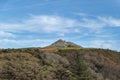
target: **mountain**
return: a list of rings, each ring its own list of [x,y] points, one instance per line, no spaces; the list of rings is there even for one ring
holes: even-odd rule
[[[57,40],[57,41],[53,43],[49,46],[47,47],[51,47],[62,48],[67,48],[70,47],[68,48],[73,47],[78,48],[76,47],[81,48],[82,48],[82,47],[72,42],[68,42],[64,40],[61,39]]]
[[[49,46],[50,47],[38,48],[32,48],[12,49],[0,49],[0,80],[119,80],[120,78],[120,52],[114,51],[107,49],[88,48],[84,48],[76,44],[62,40],[59,40],[57,41]]]

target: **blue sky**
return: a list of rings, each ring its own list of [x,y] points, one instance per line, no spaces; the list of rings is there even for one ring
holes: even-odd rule
[[[39,47],[48,45],[59,39],[63,39],[65,40],[74,42],[84,47],[90,47],[105,48],[120,51],[120,44],[119,46],[120,40],[120,1],[118,0],[0,0],[0,48],[11,48],[32,47]]]

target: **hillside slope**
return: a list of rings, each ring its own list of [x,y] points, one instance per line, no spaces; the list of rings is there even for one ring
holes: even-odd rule
[[[0,52],[0,80],[119,80],[120,78],[120,52],[118,52],[106,49],[85,48],[68,48],[64,47],[62,48],[48,47],[46,48],[32,48],[14,49],[1,49]]]

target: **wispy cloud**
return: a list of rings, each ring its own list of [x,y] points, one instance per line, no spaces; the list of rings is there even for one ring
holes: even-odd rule
[[[30,25],[34,25],[35,28],[35,24],[37,28],[42,30],[42,31],[50,33],[53,32],[60,32],[65,33],[69,32],[69,30],[76,26],[77,22],[76,20],[66,18],[57,16],[48,16],[44,15],[40,16],[34,16],[29,20],[28,20],[24,23],[31,26],[32,29],[32,26]],[[74,29],[73,30],[74,32]]]
[[[107,41],[99,39],[100,40],[95,40],[91,41],[91,45],[92,47],[103,48],[109,48],[107,49],[112,48],[113,41]]]
[[[105,27],[106,26],[119,27],[120,27],[120,19],[118,19],[111,17],[100,17],[99,15],[98,19],[104,23],[105,23]]]
[[[120,51],[119,45],[118,44],[120,41],[114,40],[106,40],[100,39],[96,39],[91,41],[90,42],[89,47],[100,48],[109,49],[116,50]]]
[[[81,19],[81,21],[83,21],[81,25],[83,24],[84,28],[86,26],[87,28],[87,26],[91,28],[94,26],[99,27],[107,27],[105,26],[109,27],[113,26],[111,27],[120,27],[120,18],[115,18],[111,16],[107,17],[103,16],[97,16],[85,13],[81,12],[77,13],[75,13],[75,15],[83,17]]]
[[[120,27],[120,19],[116,19],[111,17],[97,17],[93,19],[89,18],[85,18],[79,19],[81,20],[67,18],[58,16],[50,15],[39,15],[37,16],[32,16],[28,19],[21,21],[23,22],[18,24],[18,23],[11,24],[9,23],[0,23],[0,30],[9,31],[14,31],[18,30],[16,31],[24,30],[33,31],[31,32],[35,31],[39,32],[43,31],[42,32],[50,33],[54,32],[61,33],[67,33],[71,32],[72,29],[72,32],[79,32],[79,29],[83,28],[96,29],[107,27]]]
[[[87,28],[88,30],[94,32],[92,33],[97,33],[101,31],[106,27],[120,27],[120,19],[118,19],[110,17],[99,17],[101,16],[94,18],[81,18],[80,20],[67,18],[59,16],[51,15],[39,15],[35,16],[33,15],[28,19],[24,19],[26,20],[21,21],[21,23],[0,23],[0,30],[4,32],[14,32],[27,31],[41,33],[53,33],[60,36],[64,36],[64,34],[69,33],[78,33],[85,32],[86,34],[86,31],[84,31],[84,28]]]
[[[76,29],[73,29],[76,27],[77,23],[77,21],[75,20],[70,19],[62,17],[56,16],[49,16],[45,15],[41,15],[39,16],[33,16],[29,19],[22,21],[22,23],[16,24],[17,23],[13,24],[5,23],[0,23],[0,29],[6,31],[13,31],[13,32],[25,30],[24,31],[38,32],[49,33],[54,33],[58,34],[58,33],[62,34],[71,32],[72,29],[72,32],[76,32]]]
[[[9,32],[1,31],[0,32],[0,38],[4,38],[2,37],[6,38],[11,37],[15,37],[15,35]]]
[[[1,46],[0,44],[0,47],[9,48],[14,48],[12,47],[17,48],[30,47],[41,47],[46,46],[52,42],[56,40],[52,39],[48,39],[50,40],[46,39],[37,39],[25,40],[21,40],[7,39],[1,39],[0,42]]]
[[[82,35],[80,36],[86,36],[81,34],[86,33],[88,36],[93,35],[88,32],[90,31],[97,36],[97,35],[103,35],[102,30],[105,28],[113,27],[114,28],[119,28],[120,26],[120,19],[118,19],[111,17],[105,17],[97,16],[93,18],[89,17],[84,17],[80,19],[73,19],[59,16],[53,15],[32,15],[30,18],[22,20],[20,23],[0,23],[0,28],[1,32],[0,33],[0,37],[5,36],[11,37],[18,36],[15,34],[11,34],[13,33],[25,31],[27,32],[44,33],[49,34],[53,34],[57,36],[65,36],[65,34],[77,33]],[[0,40],[0,42],[3,46],[7,44],[7,43],[14,44],[18,45],[19,47],[22,43],[28,46],[31,46],[27,44],[32,44],[36,43],[36,47],[37,45],[37,43],[41,43],[42,42],[41,39],[33,40],[22,40],[8,39],[4,38]],[[92,42],[90,43],[94,44],[90,46],[97,47],[112,48],[116,49],[113,46],[114,43],[108,42],[100,39],[96,39]],[[112,38],[108,36],[113,36],[111,35],[107,35],[107,37]],[[105,35],[101,37],[106,37],[106,35]],[[48,42],[45,39],[46,43]],[[87,28],[87,32],[86,30]],[[98,33],[99,30],[99,34]],[[77,34],[76,36],[78,36]],[[44,45],[43,43],[42,45]]]

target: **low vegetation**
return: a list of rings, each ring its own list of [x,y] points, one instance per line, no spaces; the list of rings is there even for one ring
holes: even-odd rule
[[[86,48],[83,48],[75,44],[70,42],[67,42],[60,40],[54,44],[44,48],[32,48],[12,49],[0,49],[0,80],[119,80],[120,78],[120,52],[114,51],[107,49]]]

